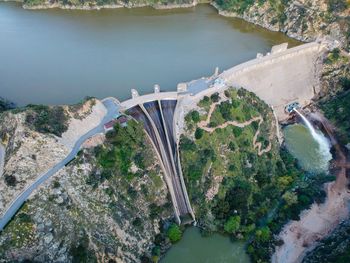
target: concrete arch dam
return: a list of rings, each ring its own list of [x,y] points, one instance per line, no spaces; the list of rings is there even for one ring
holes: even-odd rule
[[[170,194],[175,214],[176,219],[179,224],[183,221],[187,221],[190,217],[192,222],[195,218],[193,211],[191,207],[186,188],[183,178],[174,130],[174,114],[177,103],[177,99],[158,99],[137,104],[126,110],[126,113],[132,116],[134,119],[143,124],[144,129],[149,137],[160,161],[164,174],[164,178],[167,184]]]

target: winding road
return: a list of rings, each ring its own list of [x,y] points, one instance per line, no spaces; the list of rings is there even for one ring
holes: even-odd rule
[[[24,203],[28,199],[32,192],[36,189],[49,178],[61,169],[72,160],[76,156],[79,151],[82,144],[88,139],[98,133],[104,132],[104,124],[113,119],[114,116],[119,113],[119,107],[112,98],[107,98],[102,101],[107,110],[107,112],[100,124],[79,138],[76,142],[71,152],[67,156],[67,157],[60,162],[54,166],[44,174],[40,176],[30,185],[25,189],[22,192],[9,206],[0,220],[0,232],[12,218]],[[0,158],[2,156],[0,148]]]

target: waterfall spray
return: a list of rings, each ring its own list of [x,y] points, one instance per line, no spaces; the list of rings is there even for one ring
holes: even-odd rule
[[[330,151],[330,146],[329,142],[326,137],[323,136],[316,131],[313,126],[303,114],[299,112],[296,108],[292,109],[300,116],[310,132],[312,136],[315,140],[318,143],[320,152],[325,162],[327,162],[331,160],[332,158]]]

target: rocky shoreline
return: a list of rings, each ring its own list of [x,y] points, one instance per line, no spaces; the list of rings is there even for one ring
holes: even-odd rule
[[[46,3],[48,4],[37,5],[33,6],[24,4],[22,8],[30,10],[36,10],[53,9],[55,8],[67,10],[86,10],[86,11],[106,9],[129,8],[134,8],[151,7],[155,9],[161,10],[185,8],[189,8],[193,7],[197,5],[197,1],[192,2],[194,3],[188,4],[170,4],[166,5],[152,4],[120,4],[98,5],[94,5],[88,4],[75,6],[71,5],[63,5],[59,3],[52,4]]]

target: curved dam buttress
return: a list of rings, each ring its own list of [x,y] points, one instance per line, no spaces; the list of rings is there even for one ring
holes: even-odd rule
[[[147,134],[151,140],[152,144],[156,151],[162,166],[164,172],[165,180],[168,186],[174,209],[176,220],[181,224],[181,220],[189,216],[194,220],[195,218],[191,207],[182,175],[181,169],[179,167],[177,148],[174,136],[174,112],[177,104],[177,100],[155,100],[153,101],[147,102],[134,106],[126,111],[136,120],[142,123]]]

